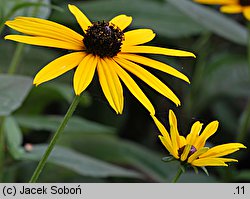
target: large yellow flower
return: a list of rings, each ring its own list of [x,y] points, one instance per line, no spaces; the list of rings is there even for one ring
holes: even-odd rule
[[[85,90],[92,80],[96,69],[98,73],[100,84],[106,98],[113,109],[118,113],[122,113],[124,104],[123,89],[120,80],[125,84],[130,91],[148,110],[151,114],[155,113],[154,107],[144,93],[130,76],[128,72],[132,73],[157,91],[174,102],[177,105],[181,105],[178,97],[163,83],[157,78],[139,65],[153,68],[169,74],[181,79],[189,83],[189,79],[185,75],[168,65],[158,61],[135,54],[136,53],[149,53],[173,56],[194,57],[194,54],[184,51],[151,46],[139,45],[150,41],[155,37],[155,33],[149,29],[139,29],[123,32],[125,28],[129,26],[132,21],[132,17],[121,15],[117,16],[108,22],[103,21],[91,22],[75,5],[68,5],[69,9],[75,17],[83,31],[82,35],[64,26],[54,22],[42,19],[27,17],[18,17],[12,21],[7,21],[6,25],[26,35],[8,35],[4,38],[11,40],[28,44],[66,49],[72,51],[68,54],[58,58],[41,69],[35,77],[33,83],[37,85],[55,78],[72,69],[77,67],[74,76],[73,84],[76,95],[80,95]]]
[[[182,162],[182,164],[189,164],[193,166],[201,167],[208,166],[229,166],[225,163],[230,162],[237,162],[237,159],[225,158],[223,156],[233,153],[237,151],[241,148],[246,148],[243,144],[237,143],[229,143],[220,145],[210,148],[205,146],[207,139],[214,134],[217,130],[219,123],[218,121],[214,121],[208,124],[201,134],[202,127],[202,123],[198,121],[193,124],[190,133],[185,137],[180,135],[178,131],[177,124],[177,120],[174,112],[170,109],[169,114],[170,136],[165,128],[159,121],[155,116],[152,116],[154,121],[162,135],[159,135],[160,140],[165,147],[174,158]]]
[[[232,14],[243,13],[243,14],[247,20],[250,20],[250,0],[194,0],[195,2],[204,4],[217,5],[222,5],[220,9],[221,11],[222,12]]]

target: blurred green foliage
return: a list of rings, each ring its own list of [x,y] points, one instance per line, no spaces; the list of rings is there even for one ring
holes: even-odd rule
[[[177,108],[168,100],[138,82],[156,105],[157,116],[166,124],[169,107],[177,113],[180,132],[184,135],[188,134],[191,124],[198,119],[206,125],[213,120],[220,120],[219,130],[210,141],[209,145],[240,141],[249,148],[249,123],[246,110],[250,95],[250,88],[249,63],[247,58],[248,34],[246,23],[241,16],[225,16],[213,8],[195,4],[188,0],[80,0],[76,1],[42,0],[0,0],[0,73],[0,102],[1,148],[4,152],[0,157],[0,179],[4,182],[27,182],[53,133],[61,120],[74,96],[72,85],[72,71],[50,82],[38,87],[32,87],[32,78],[43,66],[64,53],[64,51],[39,47],[24,45],[15,63],[14,74],[7,74],[18,45],[14,42],[6,41],[2,37],[13,31],[3,26],[5,21],[19,15],[40,17],[66,25],[81,33],[80,28],[67,8],[68,3],[77,5],[91,20],[108,20],[121,13],[133,16],[132,29],[141,27],[153,29],[157,34],[156,39],[151,43],[157,46],[193,51],[197,56],[196,60],[184,58],[173,58],[153,55],[153,57],[169,64],[188,75],[191,81],[191,86],[160,72],[152,71],[171,87],[181,99],[182,106]],[[75,114],[67,126],[43,173],[39,182],[169,182],[179,167],[176,162],[166,163],[160,159],[168,154],[157,138],[158,132],[149,115],[139,103],[125,89],[125,108],[123,116],[117,116],[106,103],[96,78],[84,94]],[[233,155],[239,159],[239,163],[231,165],[227,168],[219,169],[208,168],[210,176],[205,176],[201,171],[198,176],[191,170],[181,176],[180,182],[250,182],[250,167],[248,159],[249,149]],[[239,135],[246,131],[243,137]]]

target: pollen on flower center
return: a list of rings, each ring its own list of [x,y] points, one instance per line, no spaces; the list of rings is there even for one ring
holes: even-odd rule
[[[85,35],[84,36],[83,42],[86,48],[86,51],[91,54],[96,55],[102,58],[105,57],[113,57],[119,53],[121,48],[122,42],[124,39],[124,34],[119,28],[114,26],[114,25],[104,21],[101,22],[97,21],[99,22],[94,22],[86,31]]]
[[[191,146],[191,148],[188,154],[187,159],[189,157],[197,151],[197,149],[193,146]],[[184,145],[183,147],[178,150],[178,152],[179,158],[181,156],[184,151],[185,147]]]
[[[250,0],[239,0],[239,4],[243,6],[250,6]]]

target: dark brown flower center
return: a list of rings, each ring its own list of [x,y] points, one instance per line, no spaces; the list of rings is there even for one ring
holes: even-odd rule
[[[104,21],[101,22],[97,21],[99,22],[94,22],[86,31],[85,35],[84,36],[83,42],[86,48],[86,51],[91,54],[96,55],[102,58],[105,57],[113,57],[117,55],[120,51],[122,43],[124,39],[124,33],[117,27],[109,23]]]
[[[250,0],[239,0],[239,4],[243,6],[250,6]]]
[[[187,159],[189,157],[197,151],[197,149],[193,146],[191,146],[191,148],[188,154]],[[184,150],[186,146],[187,145],[184,146],[178,150],[178,152],[179,158],[181,156],[184,151]]]

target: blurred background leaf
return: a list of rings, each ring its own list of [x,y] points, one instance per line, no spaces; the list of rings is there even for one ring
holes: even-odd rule
[[[1,0],[2,2],[2,6],[4,6],[3,12],[3,16],[7,17],[8,19],[12,19],[16,17],[17,16],[23,16],[34,17],[34,13],[36,17],[43,18],[48,18],[50,14],[51,11],[50,8],[51,7],[50,0]]]
[[[49,162],[60,165],[76,172],[81,175],[87,176],[98,177],[119,176],[123,177],[127,177],[140,178],[141,176],[140,174],[134,171],[131,171],[127,169],[112,165],[96,159],[94,158],[89,157],[83,154],[78,153],[75,151],[66,148],[61,146],[57,146],[53,151],[49,159]],[[24,153],[20,159],[27,160],[36,160],[36,161],[40,160],[43,154],[47,147],[47,145],[33,145],[32,150],[28,152]]]
[[[22,103],[25,98],[30,90],[32,85],[32,79],[28,77],[15,75],[14,76],[8,75],[4,75],[0,74],[0,116],[3,116],[8,115],[14,111],[21,106]]]
[[[32,115],[34,116],[17,115],[15,117],[20,126],[31,129],[38,130],[45,130],[55,132],[60,124],[63,118],[63,116],[50,115],[44,116],[38,116]],[[98,123],[86,120],[86,119],[75,116],[73,116],[68,123],[64,131],[69,132],[72,136],[72,133],[78,132],[85,133],[92,133],[90,134],[97,133],[114,133],[114,128],[105,126],[106,125],[98,124]]]
[[[111,20],[113,17],[122,13],[133,17],[133,27],[144,27],[153,29],[156,33],[161,34],[165,36],[174,38],[185,37],[199,33],[203,31],[202,27],[188,18],[172,6],[166,3],[159,1],[137,0],[104,0],[100,1],[79,1],[74,4],[81,9],[93,22],[100,19]],[[65,18],[62,19],[60,13],[54,12],[51,17],[52,20],[57,21],[63,23],[71,24],[76,22],[74,18],[71,13],[67,12],[65,14]],[[62,5],[67,11],[67,4]],[[175,24],[178,23],[178,26]]]
[[[188,133],[193,122],[199,120],[206,124],[217,119],[221,123],[218,132],[208,142],[211,146],[228,142],[234,142],[239,132],[239,125],[250,94],[249,85],[250,81],[246,55],[246,47],[247,33],[242,15],[231,16],[219,13],[216,7],[212,7],[195,4],[190,0],[87,0],[83,1],[79,0],[65,1],[58,0],[44,1],[16,1],[14,7],[13,1],[0,1],[8,4],[8,9],[0,6],[0,14],[7,13],[16,6],[29,5],[27,8],[20,6],[16,15],[39,16],[66,25],[82,34],[81,30],[74,17],[67,8],[68,3],[76,5],[93,21],[100,20],[109,20],[120,14],[132,15],[134,23],[127,29],[144,28],[151,28],[157,33],[157,37],[150,44],[169,48],[182,49],[194,52],[197,56],[196,60],[184,58],[176,58],[154,55],[149,55],[149,57],[165,62],[187,75],[191,81],[190,86],[166,74],[153,70],[148,69],[156,75],[172,89],[173,89],[181,100],[182,106],[177,108],[170,101],[154,92],[139,80],[135,78],[136,81],[154,103],[158,117],[168,127],[167,115],[170,108],[177,114],[179,131],[184,135]],[[170,182],[178,168],[177,162],[165,163],[161,159],[169,154],[160,143],[157,136],[158,132],[149,115],[140,104],[128,91],[124,88],[125,104],[123,115],[117,116],[110,108],[100,88],[98,78],[94,77],[93,81],[84,93],[80,104],[59,141],[59,146],[50,160],[51,164],[47,164],[40,182]],[[16,68],[14,76],[0,74],[0,115],[14,114],[4,119],[4,130],[6,138],[6,162],[4,173],[4,182],[26,182],[37,164],[38,160],[74,96],[72,82],[74,71],[70,71],[61,77],[31,89],[32,79],[39,70],[51,61],[69,51],[25,45]],[[208,168],[210,176],[206,176],[200,171],[198,176],[191,169],[181,176],[180,182],[241,182],[249,181],[248,174],[250,169],[248,158],[249,149],[236,154],[239,160],[238,164],[231,165],[227,168]],[[8,71],[17,43],[0,39],[0,72],[4,73]],[[4,27],[1,36],[5,36],[12,31]],[[4,109],[4,98],[11,105]],[[250,135],[243,142],[248,144]]]
[[[176,8],[180,10],[181,12],[195,21],[208,30],[234,42],[238,44],[245,45],[247,45],[248,32],[247,32],[246,28],[240,25],[234,21],[229,19],[229,17],[225,16],[217,11],[216,11],[193,2],[189,0],[165,0],[168,2]]]

